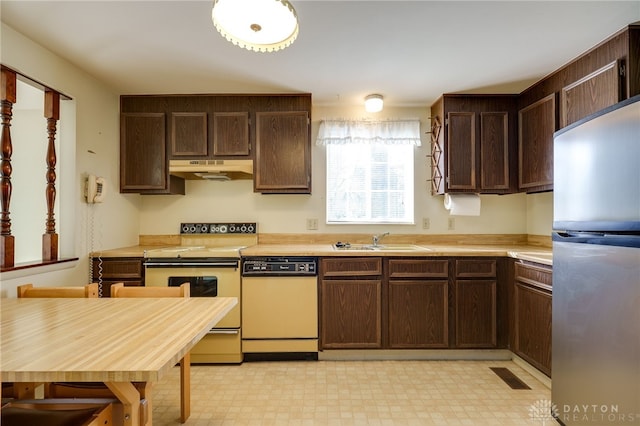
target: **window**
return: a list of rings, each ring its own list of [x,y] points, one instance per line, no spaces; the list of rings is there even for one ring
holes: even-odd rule
[[[414,224],[414,146],[419,145],[419,121],[407,122],[321,122],[317,144],[326,145],[326,159],[327,186],[326,205],[327,223],[361,223],[365,224],[382,223]],[[407,126],[411,130],[407,137]],[[400,123],[396,126],[391,124]]]

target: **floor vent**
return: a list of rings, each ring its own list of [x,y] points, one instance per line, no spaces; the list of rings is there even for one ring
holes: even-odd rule
[[[490,367],[490,369],[504,381],[508,385],[513,389],[532,389],[528,385],[521,380],[507,368],[501,367]]]

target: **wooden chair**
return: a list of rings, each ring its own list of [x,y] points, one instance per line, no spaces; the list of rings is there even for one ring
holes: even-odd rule
[[[0,423],[4,426],[21,426],[36,425],[59,426],[71,425],[84,426],[114,426],[112,414],[112,399],[32,399],[30,400],[12,400],[3,404],[0,410]]]
[[[32,399],[36,397],[36,389],[44,383],[3,382],[2,385],[1,396],[4,400],[4,398],[17,399]],[[46,388],[47,384],[44,384]]]
[[[57,399],[70,398],[117,398],[103,382],[54,382],[45,384],[45,397]],[[17,287],[17,294],[19,298],[98,298],[99,283],[92,283],[84,286],[66,287],[35,287],[31,284],[25,284]],[[23,399],[35,397],[35,388],[40,384],[22,383],[14,383],[13,390],[14,398]],[[147,422],[148,417],[147,388],[147,383],[136,383],[136,387],[141,394],[140,409],[140,424],[144,426]],[[113,404],[112,417],[117,420],[123,418],[123,406],[117,401]]]
[[[110,290],[112,298],[122,297],[133,298],[151,298],[174,297],[190,297],[190,283],[186,282],[178,287],[162,287],[130,286],[124,286],[124,283],[120,282],[112,285]]]
[[[190,297],[190,283],[186,282],[178,287],[151,287],[131,286],[125,287],[123,283],[116,283],[111,286],[111,298],[127,297],[131,298],[144,297],[148,298],[165,297]],[[181,415],[180,420],[182,424],[190,417],[190,353],[187,353],[180,361],[180,383],[181,405]]]
[[[17,286],[17,298],[98,298],[99,283],[92,283],[84,286],[54,287],[34,287],[32,283]],[[11,396],[20,399],[35,398],[35,389],[42,383],[14,383],[11,385],[3,383],[2,393],[3,397]],[[45,387],[49,386],[45,384]]]
[[[48,385],[46,394],[48,398],[63,399],[73,398],[86,399],[108,399],[116,398],[112,391],[102,382],[53,382]],[[140,394],[139,415],[139,426],[146,426],[149,421],[149,414],[151,409],[147,395],[150,395],[150,386],[145,382],[136,382],[134,385]],[[116,399],[113,404],[112,409],[114,424],[122,424],[124,417],[124,407],[122,403]]]
[[[25,284],[17,287],[17,297],[20,298],[97,298],[99,294],[99,283],[92,283],[84,286],[64,287],[34,287],[33,284]]]

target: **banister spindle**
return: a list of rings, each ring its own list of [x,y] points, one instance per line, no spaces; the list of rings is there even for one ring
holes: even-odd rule
[[[12,108],[16,101],[16,73],[9,69],[2,67],[0,70],[0,111],[2,130],[0,140],[0,193],[1,197],[0,204],[0,268],[13,267],[15,263],[15,239],[11,232],[10,204],[12,189],[11,177],[12,169],[11,161],[12,151],[12,145],[10,128],[12,116]]]
[[[54,90],[45,89],[45,98],[44,115],[47,120],[48,144],[46,160],[47,167],[46,176],[47,183],[45,192],[46,198],[47,212],[46,227],[42,242],[42,261],[58,260],[58,235],[55,228],[54,209],[56,190],[55,184],[56,180],[56,175],[55,168],[57,160],[55,147],[56,127],[59,119],[60,99],[60,94]]]

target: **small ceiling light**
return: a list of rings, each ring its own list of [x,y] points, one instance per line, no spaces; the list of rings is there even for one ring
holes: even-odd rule
[[[299,28],[296,11],[289,1],[285,0],[215,0],[212,11],[212,19],[215,27],[221,35],[234,44],[249,50],[260,52],[271,52],[283,49],[292,44],[297,37]]]
[[[378,94],[372,94],[365,97],[365,112],[378,112],[382,111],[383,107],[383,96]]]

